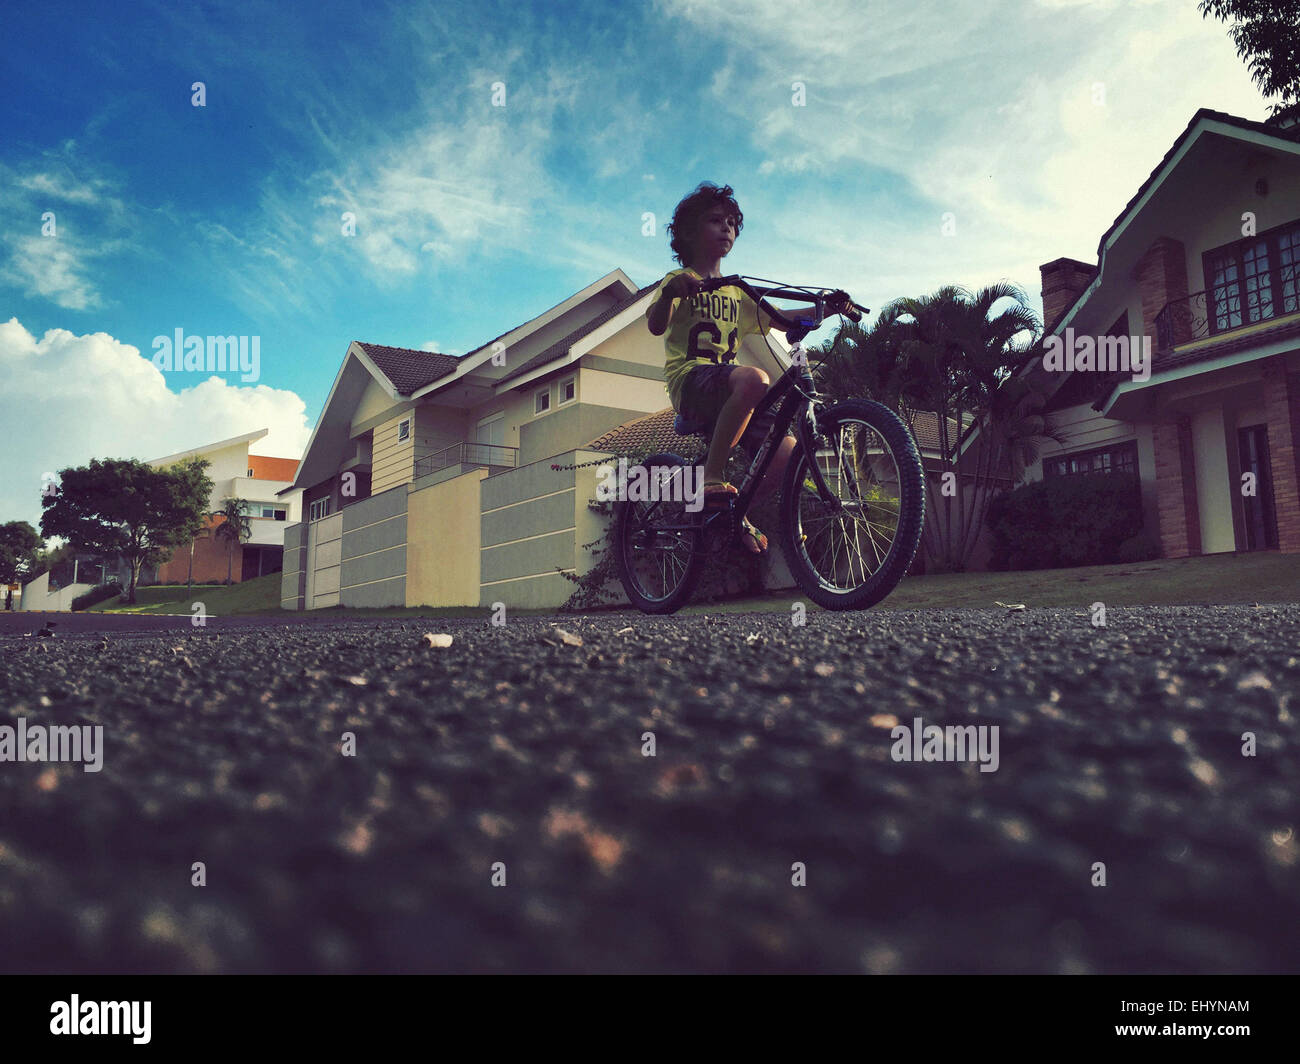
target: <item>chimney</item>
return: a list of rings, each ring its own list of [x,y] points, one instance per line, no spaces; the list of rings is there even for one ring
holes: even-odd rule
[[[1040,266],[1045,331],[1050,332],[1071,305],[1097,275],[1097,267],[1069,258],[1060,258]]]

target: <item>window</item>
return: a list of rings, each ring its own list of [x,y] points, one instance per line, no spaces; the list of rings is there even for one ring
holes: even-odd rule
[[[550,407],[550,394],[549,387],[541,391],[535,393],[535,414],[541,414],[547,412]]]
[[[255,474],[253,468],[247,468],[247,478],[254,478]]]
[[[399,422],[398,431],[398,437],[399,441],[407,440],[410,436],[411,422],[409,418]]]
[[[1045,476],[1062,476],[1101,473],[1137,473],[1137,451],[1136,442],[1131,441],[1109,448],[1044,459],[1043,467]]]
[[[560,397],[559,401],[560,405],[573,401],[576,396],[576,377],[572,377],[562,381],[560,385]]]
[[[1205,253],[1203,261],[1210,333],[1217,333],[1300,311],[1300,223],[1293,222],[1262,234]]]
[[[475,443],[496,446],[504,445],[504,412],[502,412],[477,422]]]
[[[330,497],[326,497],[311,502],[309,513],[309,520],[315,521],[329,515]]]
[[[287,511],[268,504],[256,503],[251,506],[250,516],[268,519],[281,520],[285,520],[287,516]]]

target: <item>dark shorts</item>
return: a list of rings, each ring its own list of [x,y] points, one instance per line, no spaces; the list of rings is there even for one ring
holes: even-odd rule
[[[707,434],[711,436],[718,414],[730,395],[729,378],[732,372],[739,367],[734,364],[704,364],[691,370],[682,383],[680,412],[685,419],[708,425]],[[752,457],[770,432],[775,420],[774,412],[770,407],[765,413],[751,417],[738,445]]]

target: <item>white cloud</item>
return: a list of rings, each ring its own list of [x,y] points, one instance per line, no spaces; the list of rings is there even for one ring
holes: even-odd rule
[[[48,152],[35,167],[24,172],[0,165],[0,208],[10,223],[0,235],[0,282],[15,285],[27,295],[43,298],[63,309],[81,311],[96,309],[105,303],[92,278],[96,262],[124,248],[127,216],[123,201],[112,193],[113,185],[102,177],[86,177],[87,165],[76,157],[75,143],[69,142],[58,152]]]
[[[0,422],[8,426],[0,485],[0,521],[25,520],[39,526],[42,473],[87,464],[91,458],[158,458],[263,428],[271,431],[255,445],[258,454],[300,458],[311,434],[304,403],[294,392],[263,386],[241,386],[213,376],[193,383],[182,378],[169,380],[136,348],[103,333],[79,335],[64,329],[50,329],[38,340],[15,317],[0,325],[0,375],[6,382],[0,393]]]
[[[102,304],[101,297],[87,276],[87,267],[83,260],[84,252],[66,236],[11,236],[7,241],[9,252],[8,261],[0,271],[0,279],[16,284],[28,294],[43,297],[65,309],[80,310],[94,309]]]
[[[919,4],[906,0],[861,5],[852,0],[805,5],[773,0],[720,8],[694,0],[660,0],[661,8],[684,23],[684,33],[728,41],[727,76],[714,79],[713,100],[754,132],[763,180],[746,185],[742,208],[766,230],[736,248],[750,263],[779,257],[781,278],[840,283],[879,306],[886,299],[933,290],[945,282],[979,286],[1006,277],[1024,286],[1035,303],[1039,296],[1038,265],[1063,254],[1095,262],[1097,242],[1200,106],[1261,118],[1265,108],[1221,24],[1203,19],[1192,4],[1166,0],[1141,5],[1043,0],[999,7]],[[791,107],[791,81],[807,82],[807,107]],[[957,237],[938,235],[943,213],[957,215]],[[1105,84],[1105,106],[1092,103],[1092,85]]]

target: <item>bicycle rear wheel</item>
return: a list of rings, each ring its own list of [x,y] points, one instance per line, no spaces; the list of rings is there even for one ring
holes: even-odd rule
[[[688,601],[699,579],[704,558],[701,515],[687,510],[685,501],[662,500],[653,502],[625,501],[618,503],[614,538],[619,576],[629,600],[642,612],[653,614],[673,614]],[[676,455],[655,455],[642,463],[656,481],[676,467],[687,467],[690,463]]]
[[[821,607],[836,610],[865,609],[879,602],[895,588],[911,564],[920,543],[925,511],[924,473],[914,440],[901,420],[892,410],[872,400],[848,400],[818,412],[818,453],[808,456],[800,443],[787,466],[782,498],[782,548],[791,573],[803,592]],[[815,460],[835,498],[827,503],[817,492],[810,466]]]

